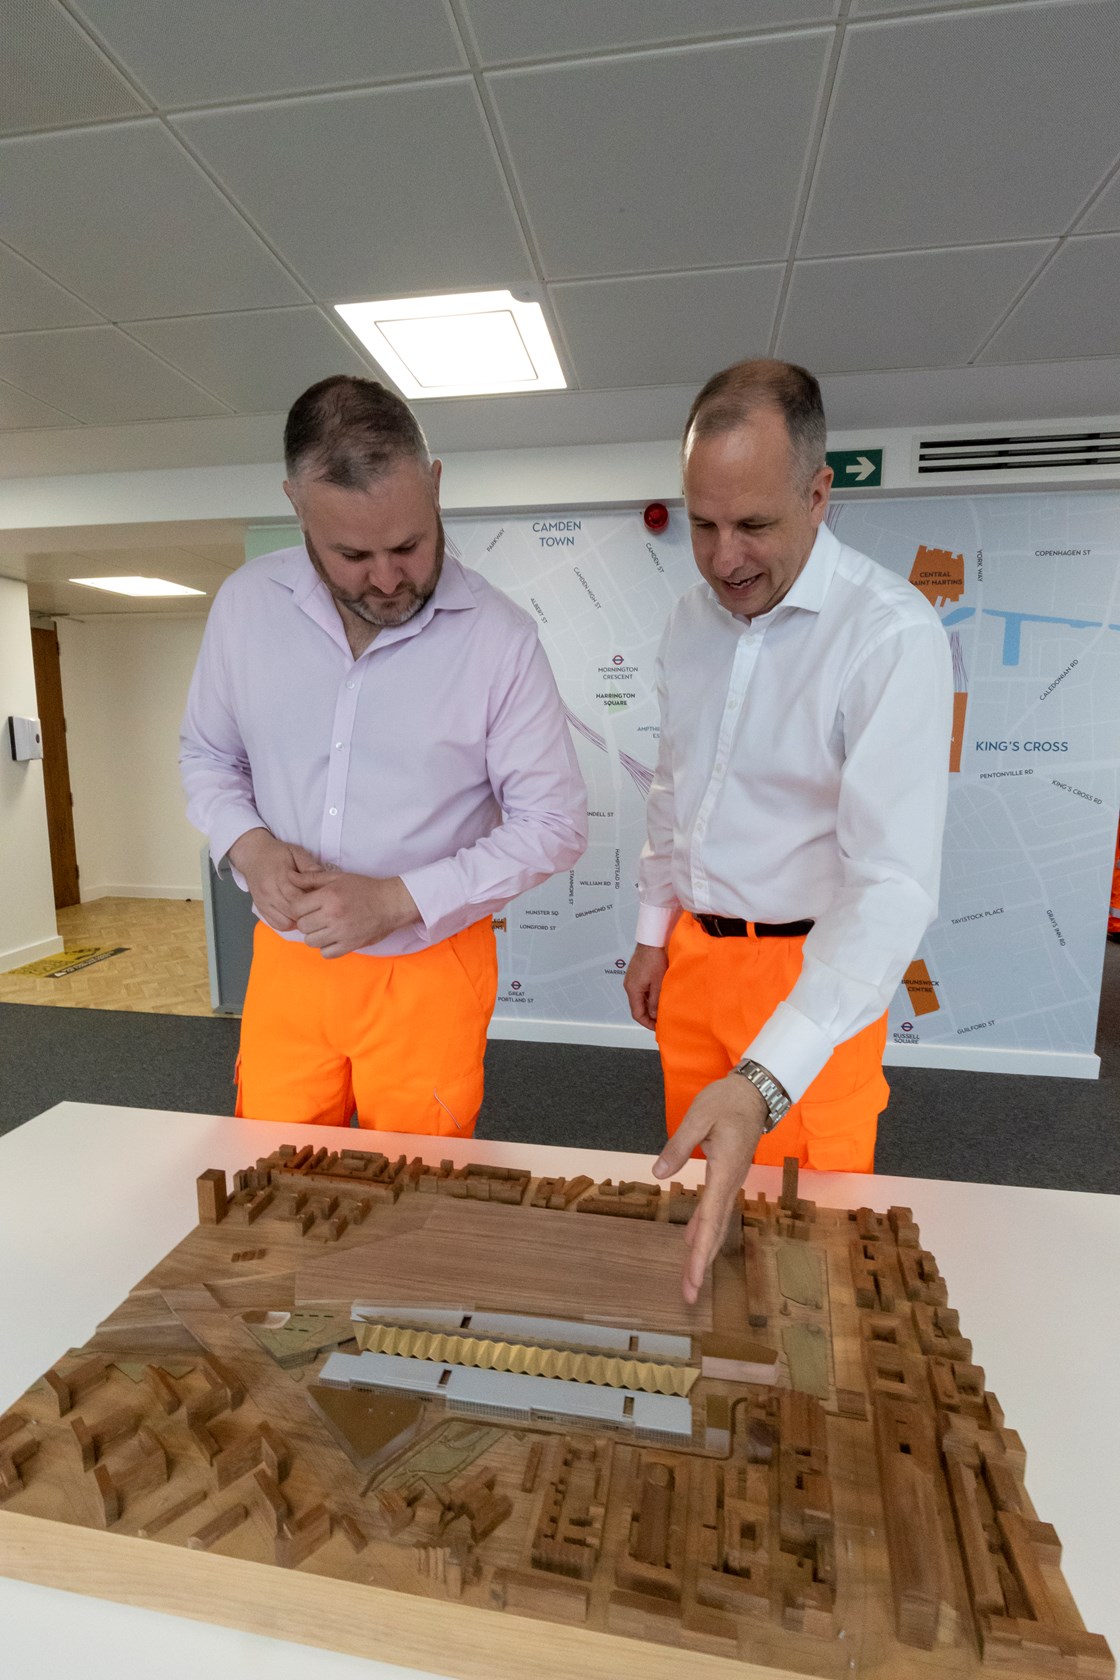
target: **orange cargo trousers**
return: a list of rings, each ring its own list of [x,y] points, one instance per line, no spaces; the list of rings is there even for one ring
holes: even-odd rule
[[[790,994],[801,971],[803,937],[711,937],[691,915],[683,914],[668,944],[669,965],[662,987],[657,1014],[657,1035],[664,1076],[668,1134],[675,1132],[695,1095],[707,1084],[729,1073],[778,1004]],[[888,1101],[889,1088],[881,1070],[887,1023],[885,1015],[836,1048],[825,1067],[774,1130],[760,1140],[754,1159],[758,1163],[780,1165],[787,1156],[795,1156],[801,1166],[826,1171],[873,1172],[878,1117]]]
[[[261,921],[257,924],[238,1055],[237,1115],[292,1123],[346,1126],[355,1109],[362,1128],[466,1137],[472,1135],[483,1095],[483,1064],[487,1031],[497,991],[497,960],[492,926],[488,917],[416,954],[381,958],[356,953],[329,960],[300,941],[287,941]]]

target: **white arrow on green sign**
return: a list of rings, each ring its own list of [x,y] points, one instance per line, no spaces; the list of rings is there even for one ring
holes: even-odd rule
[[[834,471],[834,488],[838,490],[855,486],[869,488],[882,486],[883,448],[870,448],[863,450],[847,450],[826,452],[826,463]]]

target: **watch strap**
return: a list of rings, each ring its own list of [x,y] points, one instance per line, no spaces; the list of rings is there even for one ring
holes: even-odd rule
[[[763,1136],[773,1130],[793,1105],[788,1093],[767,1068],[749,1058],[745,1058],[732,1070],[754,1085],[766,1102],[768,1114],[767,1121],[763,1128]]]

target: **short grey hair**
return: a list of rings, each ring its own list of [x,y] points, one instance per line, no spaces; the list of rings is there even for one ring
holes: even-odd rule
[[[322,380],[305,391],[294,403],[288,415],[284,435],[285,463],[291,481],[308,474],[316,480],[352,490],[362,490],[402,460],[411,459],[428,466],[431,458],[423,431],[406,402],[377,381],[339,374]]]
[[[826,423],[819,383],[807,369],[794,364],[762,358],[739,362],[710,377],[692,403],[685,426],[682,443],[682,461],[686,461],[694,441],[735,431],[763,410],[776,410],[783,416],[795,462],[806,489],[817,472],[825,466]]]

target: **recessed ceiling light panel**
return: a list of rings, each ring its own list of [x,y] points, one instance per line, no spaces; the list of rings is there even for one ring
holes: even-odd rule
[[[162,579],[139,576],[119,576],[100,578],[71,578],[69,582],[118,594],[139,597],[172,597],[205,595],[204,591]]]
[[[539,303],[516,300],[508,290],[491,292],[375,301],[336,305],[336,310],[407,398],[429,398],[562,389],[567,386]]]

